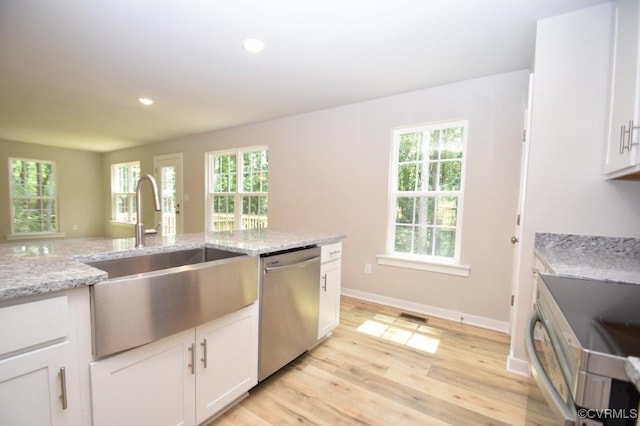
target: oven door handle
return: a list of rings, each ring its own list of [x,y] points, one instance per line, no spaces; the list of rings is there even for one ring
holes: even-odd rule
[[[546,326],[539,316],[537,311],[534,310],[529,317],[527,322],[528,324],[527,333],[525,333],[525,347],[529,360],[529,367],[533,377],[540,388],[547,402],[556,415],[563,419],[563,425],[567,426],[571,426],[575,425],[577,414],[575,406],[571,400],[568,402],[568,406],[555,388],[553,384],[546,374],[536,351],[534,343],[534,331],[536,323],[540,322],[547,332]]]

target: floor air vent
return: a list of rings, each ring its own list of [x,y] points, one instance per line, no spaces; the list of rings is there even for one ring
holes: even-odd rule
[[[416,322],[425,323],[427,323],[428,319],[411,314],[403,312],[399,314],[399,317],[408,320]]]

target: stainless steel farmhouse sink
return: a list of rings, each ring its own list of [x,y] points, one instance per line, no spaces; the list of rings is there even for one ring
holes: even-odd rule
[[[109,280],[91,286],[92,342],[94,356],[101,357],[154,341],[228,314],[252,303],[257,299],[259,258],[211,248],[199,248],[91,262],[86,263],[109,273]]]
[[[175,267],[240,256],[244,256],[243,254],[211,248],[196,248],[169,252],[156,253],[137,256],[111,259],[98,261],[86,262],[84,263],[107,272],[110,279],[126,276],[167,269]]]

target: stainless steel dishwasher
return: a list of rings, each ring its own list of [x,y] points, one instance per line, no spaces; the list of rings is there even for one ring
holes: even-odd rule
[[[320,256],[321,250],[318,246],[264,255],[261,259],[260,304],[260,339],[258,380],[263,380],[312,347],[317,342],[317,332],[319,301],[320,269]]]

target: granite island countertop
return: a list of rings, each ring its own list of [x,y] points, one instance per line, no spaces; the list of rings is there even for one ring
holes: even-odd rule
[[[0,300],[60,290],[95,284],[109,279],[107,273],[87,265],[82,262],[102,260],[195,248],[210,247],[241,253],[253,256],[306,246],[329,244],[343,240],[346,235],[314,232],[264,229],[227,232],[188,234],[166,237],[155,236],[147,237],[143,248],[135,248],[135,238],[82,240],[59,240],[39,242],[30,242],[0,246]]]
[[[553,274],[573,277],[625,283],[640,284],[640,239],[557,234],[547,233],[537,233],[535,240],[535,254]]]
[[[629,377],[631,381],[636,387],[640,392],[640,358],[636,357],[627,357],[626,372]]]

